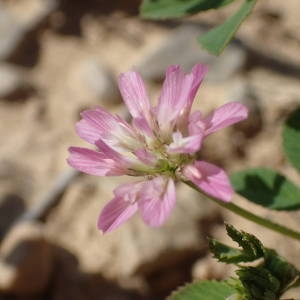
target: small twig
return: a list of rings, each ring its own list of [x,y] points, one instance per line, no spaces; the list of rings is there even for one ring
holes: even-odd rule
[[[47,214],[52,207],[57,204],[60,199],[60,196],[74,179],[80,174],[77,170],[69,169],[58,176],[58,177],[50,188],[42,198],[31,208],[25,212],[17,219],[15,223],[19,223],[24,221],[37,220],[42,220]]]

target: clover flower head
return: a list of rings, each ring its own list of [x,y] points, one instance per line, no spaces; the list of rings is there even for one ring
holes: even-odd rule
[[[175,182],[182,180],[191,181],[205,193],[222,201],[227,202],[231,200],[233,192],[228,176],[222,169],[208,162],[197,160],[197,154],[201,148],[204,138],[214,132],[247,118],[248,111],[245,106],[237,102],[227,103],[204,118],[199,110],[191,113],[191,107],[198,89],[207,71],[207,66],[197,63],[189,74],[184,73],[179,66],[170,66],[167,70],[161,93],[155,108],[151,105],[142,79],[138,73],[133,71],[121,74],[119,78],[119,86],[122,97],[132,117],[131,123],[126,121],[120,117],[112,114],[101,108],[97,108],[81,112],[82,119],[76,124],[76,131],[81,138],[97,147],[97,151],[79,147],[70,147],[68,162],[72,167],[85,173],[98,176],[112,176],[127,175],[141,177],[137,182],[119,185],[114,191],[114,198],[103,208],[98,221],[98,228],[106,233],[116,229],[138,211],[146,224],[153,227],[161,226],[168,218],[176,202]]]

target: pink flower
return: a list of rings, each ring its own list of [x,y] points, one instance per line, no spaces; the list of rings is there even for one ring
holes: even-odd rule
[[[175,181],[188,180],[194,183],[206,194],[226,202],[230,201],[233,193],[229,179],[225,172],[217,166],[204,161],[198,161],[194,158],[200,150],[204,138],[211,133],[247,118],[248,111],[245,106],[237,102],[227,103],[204,118],[199,110],[191,114],[191,107],[197,91],[207,70],[206,66],[197,63],[189,74],[184,73],[179,66],[172,66],[167,69],[166,76],[157,106],[152,107],[149,100],[143,81],[137,72],[128,72],[121,75],[119,79],[119,87],[125,103],[132,117],[130,124],[118,116],[113,115],[101,108],[97,108],[85,111],[81,114],[82,118],[76,125],[77,134],[83,139],[96,146],[97,150],[75,147],[71,147],[68,162],[72,167],[86,173],[99,176],[113,176],[126,175],[143,177],[140,181],[121,185],[114,190],[114,197],[104,208],[99,217],[98,228],[105,233],[114,230],[127,220],[138,211],[146,224],[153,227],[161,226],[171,213],[176,201]]]

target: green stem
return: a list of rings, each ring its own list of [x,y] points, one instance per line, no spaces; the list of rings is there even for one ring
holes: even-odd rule
[[[220,206],[225,208],[232,212],[245,218],[253,222],[263,226],[274,231],[285,235],[289,237],[300,241],[300,232],[298,232],[294,230],[269,220],[256,215],[242,208],[237,205],[232,203],[228,203],[224,202],[212,197],[205,194],[205,196]],[[203,192],[195,185],[192,182],[186,181],[183,182],[195,190],[203,194]]]

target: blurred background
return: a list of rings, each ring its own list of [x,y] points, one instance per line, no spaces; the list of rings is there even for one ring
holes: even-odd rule
[[[116,83],[118,74],[133,69],[140,71],[145,80],[152,98],[157,99],[166,67],[171,64],[181,64],[187,72],[198,61],[209,64],[210,70],[200,89],[194,106],[205,113],[229,101],[241,101],[250,108],[250,116],[247,121],[211,136],[203,148],[202,157],[232,171],[254,166],[269,167],[280,171],[299,184],[300,178],[285,159],[281,148],[281,126],[288,114],[300,105],[300,2],[296,0],[259,0],[255,11],[240,29],[235,39],[217,59],[199,48],[196,37],[227,17],[235,9],[235,5],[223,9],[179,20],[157,22],[144,20],[138,16],[139,0],[124,1],[120,0],[0,0],[0,276],[0,299],[138,300],[161,300],[177,287],[193,279],[221,279],[233,274],[232,268],[214,262],[207,248],[207,235],[224,240],[224,220],[257,235],[268,247],[272,247],[300,267],[299,256],[300,245],[219,209],[187,188],[180,185],[177,205],[167,224],[159,229],[147,228],[137,215],[114,233],[103,236],[96,228],[97,217],[102,207],[112,196],[112,191],[124,178],[102,178],[78,174],[66,164],[68,146],[85,146],[75,133],[74,127],[81,111],[89,107],[101,106],[127,117]],[[294,228],[300,228],[299,213],[270,213],[236,197],[235,201],[255,212]],[[300,290],[290,292],[290,297],[300,295]]]

